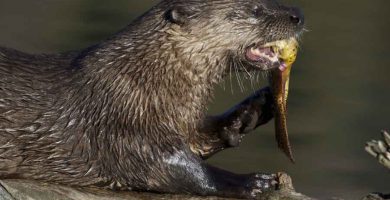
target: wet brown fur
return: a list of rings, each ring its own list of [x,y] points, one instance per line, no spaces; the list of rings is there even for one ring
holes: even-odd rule
[[[285,38],[296,35],[298,29],[288,25],[287,9],[272,1],[211,0],[173,1],[164,0],[120,32],[99,44],[79,52],[54,55],[32,55],[5,48],[0,48],[0,178],[25,178],[78,186],[96,185],[105,187],[168,192],[181,192],[203,194],[202,189],[214,186],[203,171],[202,158],[222,149],[224,144],[214,130],[205,134],[204,122],[206,105],[212,95],[213,86],[221,80],[233,63],[250,68],[268,69],[267,67],[246,62],[241,54],[249,44]],[[188,184],[172,187],[189,174],[196,174]],[[252,10],[254,4],[262,7],[262,14],[257,19]],[[194,190],[193,184],[204,185]],[[219,194],[205,191],[204,195]]]

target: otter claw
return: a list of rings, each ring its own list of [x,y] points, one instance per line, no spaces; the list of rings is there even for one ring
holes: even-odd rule
[[[265,174],[254,174],[247,185],[247,187],[251,189],[250,193],[252,197],[256,197],[257,195],[267,191],[276,189],[277,185],[278,185],[277,176],[274,174],[269,174],[271,175]]]

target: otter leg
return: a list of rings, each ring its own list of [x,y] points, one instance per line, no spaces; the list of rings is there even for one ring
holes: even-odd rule
[[[178,153],[167,159],[168,162],[170,178],[167,187],[168,191],[163,188],[163,192],[183,193],[195,194],[205,196],[215,196],[237,198],[247,198],[252,199],[267,191],[275,190],[278,184],[276,175],[259,173],[245,174],[237,174],[221,169],[212,166],[206,163],[198,157],[191,153]]]
[[[271,89],[267,87],[256,92],[254,94],[230,109],[226,112],[220,115],[207,117],[201,127],[197,138],[192,146],[193,151],[205,158],[207,158],[216,153],[224,149],[231,147],[237,147],[245,135],[260,126],[270,121],[273,117],[273,102]]]

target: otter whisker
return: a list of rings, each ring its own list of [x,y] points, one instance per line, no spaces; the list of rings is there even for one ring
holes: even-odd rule
[[[266,71],[262,72],[262,74],[263,78],[267,80],[271,75],[272,74],[268,71]]]
[[[258,84],[259,80],[260,72],[257,71],[256,74],[256,81]]]
[[[241,60],[239,60],[239,64],[241,68],[243,68],[247,76],[245,76],[248,81],[249,79],[251,86],[252,90],[254,90],[253,81],[253,76],[247,69],[244,64]]]
[[[239,63],[241,68],[243,68],[246,73],[249,77],[250,79],[251,77],[251,75],[244,65],[240,59]]]
[[[240,88],[241,92],[244,92],[244,86],[242,82],[242,80],[240,76],[239,70],[238,69],[237,64],[238,63],[234,62],[235,63],[234,68],[235,66],[235,73],[237,74],[235,74],[238,84]]]
[[[252,85],[253,92],[257,91],[260,86],[259,84],[258,77],[258,72],[254,71],[252,72],[253,76],[251,77],[253,77],[251,81],[251,85]]]
[[[250,84],[253,92],[255,92],[256,91],[254,83],[255,74],[256,73],[252,72],[250,78]]]
[[[223,90],[226,91],[226,83],[225,79],[222,79],[221,82],[221,84],[220,84]]]
[[[234,61],[234,65],[233,65],[235,73],[234,75],[237,81],[237,83],[240,87],[240,85],[239,81],[237,77],[238,72],[237,67],[235,62]]]
[[[232,82],[232,63],[230,63],[229,66],[229,72],[230,82],[229,80],[230,83],[231,93],[234,94]]]

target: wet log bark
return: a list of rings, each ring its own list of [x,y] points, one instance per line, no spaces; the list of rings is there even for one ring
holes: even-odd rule
[[[202,197],[183,195],[160,194],[133,192],[116,192],[98,189],[99,188],[72,188],[64,186],[52,184],[42,183],[26,180],[2,180],[0,183],[0,199],[3,200],[150,200],[148,199],[164,200],[222,200],[222,198],[214,197]],[[275,192],[265,193],[258,199],[263,200],[312,200],[314,199],[298,193],[294,189],[291,179],[288,175],[281,173],[279,176],[280,186]]]
[[[381,164],[387,168],[390,169],[390,135],[388,132],[384,131],[382,131],[382,135],[383,139],[381,140],[373,140],[367,143],[366,146],[366,151],[376,158],[380,164]]]

